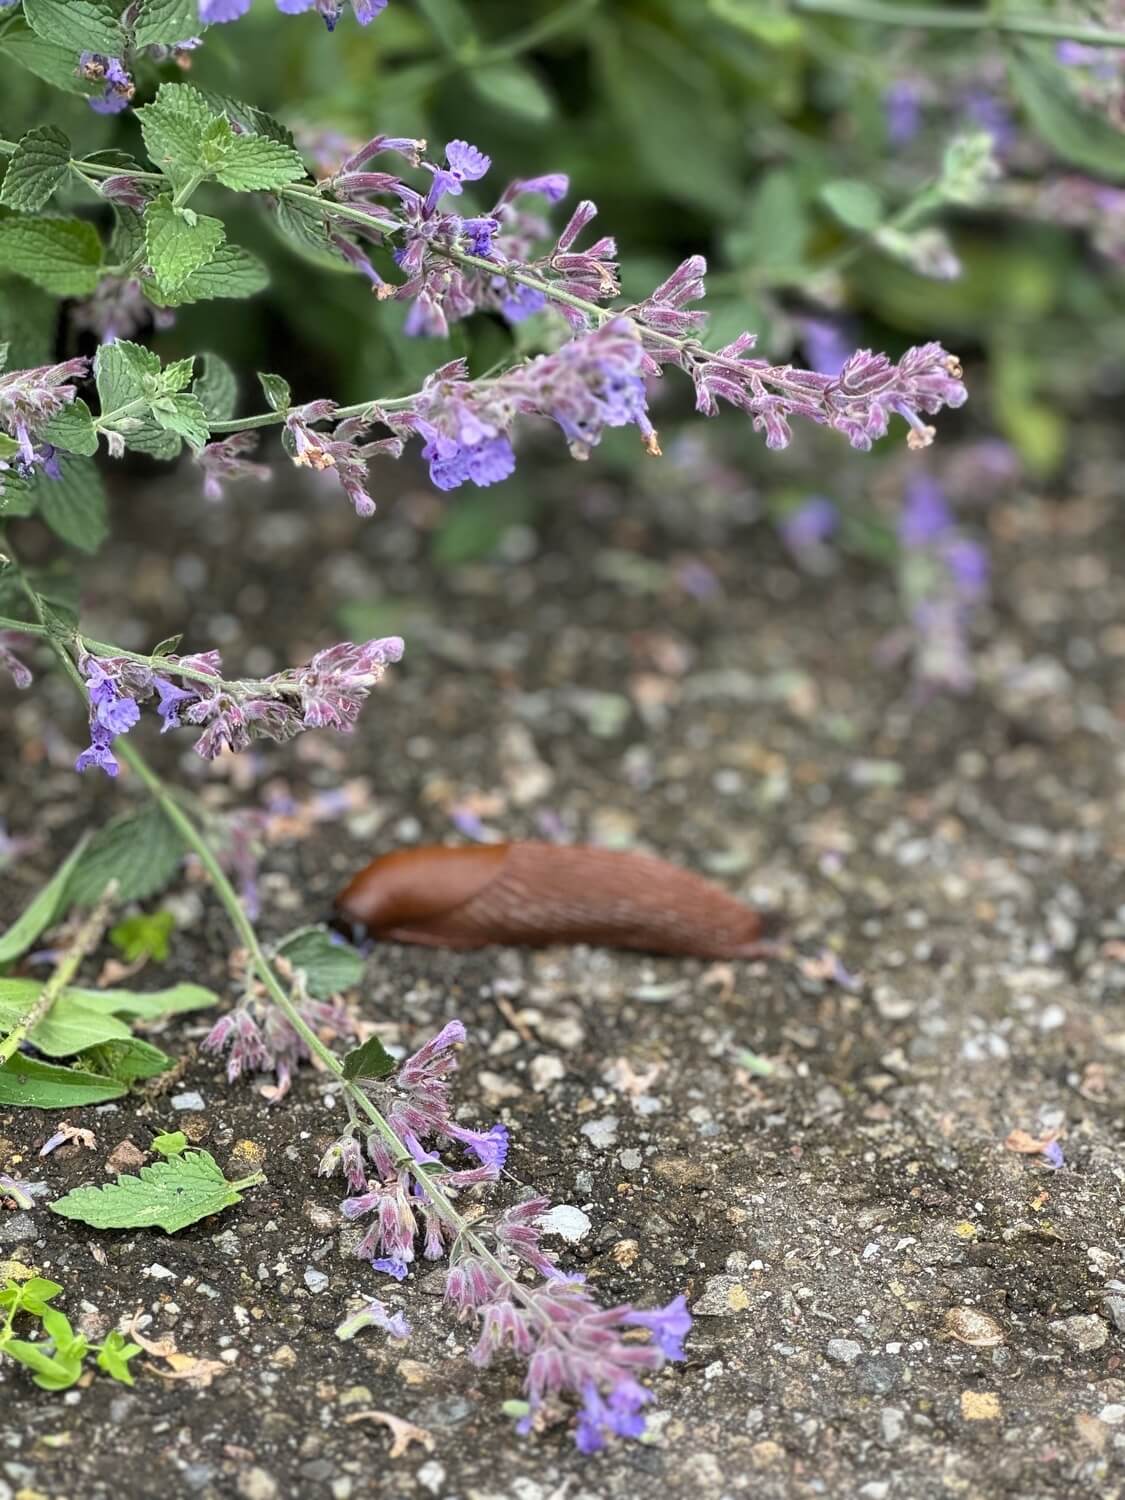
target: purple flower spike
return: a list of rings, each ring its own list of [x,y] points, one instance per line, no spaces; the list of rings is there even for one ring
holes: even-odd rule
[[[468,142],[461,140],[453,140],[446,145],[446,165],[440,168],[426,163],[428,169],[433,173],[433,180],[425,202],[425,213],[431,213],[443,195],[459,196],[463,191],[463,183],[478,181],[485,176],[491,165],[491,159]]]
[[[163,677],[156,675],[153,680],[153,685],[158,695],[159,702],[157,711],[162,721],[162,734],[170,729],[180,727],[180,711],[183,705],[197,700],[199,694],[182,689]]]

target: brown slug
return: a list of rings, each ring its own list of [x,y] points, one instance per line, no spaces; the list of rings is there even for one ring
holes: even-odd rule
[[[665,954],[720,959],[759,956],[769,950],[763,942],[770,920],[706,879],[654,857],[628,852],[529,841],[465,847],[425,847],[388,853],[364,867],[336,898],[337,921],[354,924],[377,939],[459,949],[498,945],[541,946],[579,943]]]

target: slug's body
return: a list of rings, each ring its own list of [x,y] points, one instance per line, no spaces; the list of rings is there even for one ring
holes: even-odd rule
[[[336,915],[382,940],[470,950],[493,944],[537,947],[581,943],[664,954],[719,958],[755,957],[764,951],[765,919],[709,881],[656,858],[590,847],[519,842],[462,848],[429,847],[395,852],[375,860],[358,874],[336,899]]]

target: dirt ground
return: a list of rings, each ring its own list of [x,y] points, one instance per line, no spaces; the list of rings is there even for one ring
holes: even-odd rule
[[[324,914],[341,879],[383,849],[477,832],[586,839],[663,853],[783,912],[800,959],[724,966],[584,950],[460,955],[389,946],[373,953],[355,1007],[391,1044],[414,1047],[455,1014],[471,1033],[459,1080],[464,1120],[511,1126],[510,1194],[527,1184],[589,1215],[589,1231],[561,1252],[605,1299],[661,1303],[684,1291],[696,1315],[686,1363],[660,1375],[650,1440],[581,1458],[564,1426],[521,1440],[501,1405],[520,1394],[516,1366],[476,1371],[438,1297],[440,1272],[389,1284],[348,1253],[357,1237],[314,1167],[341,1120],[330,1086],[309,1070],[278,1108],[195,1052],[207,1017],[181,1019],[158,1037],[185,1065],[161,1093],[71,1115],[97,1142],[36,1156],[55,1122],[38,1112],[0,1114],[0,1157],[56,1192],[105,1178],[114,1148],[180,1127],[235,1170],[267,1173],[240,1206],[180,1234],[93,1232],[36,1210],[0,1213],[0,1249],[64,1283],[66,1309],[96,1329],[143,1308],[146,1334],[217,1366],[204,1390],[143,1368],[132,1391],[99,1377],[59,1398],[36,1390],[22,1369],[0,1368],[0,1498],[433,1496],[461,1500],[575,1500],[604,1496],[945,1498],[1125,1495],[1125,1291],[1122,1146],[1125,1043],[1125,591],[1120,514],[1089,474],[1075,499],[1016,494],[988,512],[1000,566],[976,692],[919,705],[905,667],[876,665],[876,648],[900,617],[890,574],[855,562],[824,578],[802,577],[755,515],[753,495],[672,469],[646,492],[547,476],[537,524],[516,517],[491,560],[437,566],[430,540],[439,502],[419,490],[388,499],[364,529],[333,493],[247,489],[205,510],[173,479],[121,489],[132,535],[98,560],[89,589],[91,632],[137,647],[184,628],[189,650],[219,644],[233,667],[265,672],[346,633],[402,631],[409,649],[349,741],[321,734],[208,775],[186,745],[145,732],[144,744],[215,807],[274,803],[262,881],[263,931],[271,938]],[[0,915],[14,914],[82,827],[129,802],[131,787],[78,781],[68,767],[82,729],[64,683],[2,698],[8,831],[42,843],[0,877]],[[130,981],[142,989],[189,977],[230,995],[228,931],[218,905],[191,875],[162,901],[178,918],[171,959]],[[414,1324],[406,1344],[371,1329],[341,1344],[334,1327],[376,1288]],[[1065,1166],[1005,1147],[1012,1131],[1060,1139]],[[422,1429],[392,1456],[392,1432],[378,1412]],[[344,784],[349,809],[329,819],[317,797]],[[854,985],[829,978],[831,947]]]

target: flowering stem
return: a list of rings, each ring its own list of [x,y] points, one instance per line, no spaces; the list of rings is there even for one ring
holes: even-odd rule
[[[99,944],[116,892],[116,881],[112,880],[107,885],[102,896],[79,928],[38,996],[16,1025],[0,1042],[0,1065],[7,1063],[16,1053],[21,1045],[48,1014],[56,1001],[73,979],[81,963]]]
[[[791,0],[791,7],[798,11],[896,26],[969,31],[990,30],[1033,37],[1067,39],[1093,46],[1125,47],[1125,32],[1036,15],[1008,14],[996,9],[961,10],[950,7],[903,6],[878,0]]]
[[[357,1083],[344,1077],[343,1063],[306,1022],[279,979],[238,896],[209,841],[168,790],[161,778],[129,741],[121,740],[116,747],[121,759],[136,773],[167,819],[198,858],[211,879],[214,889],[270,998],[304,1042],[344,1091],[350,1115],[357,1107],[391,1150],[396,1165],[409,1171],[438,1213],[464,1242],[534,1315],[545,1318],[534,1299],[472,1229],[438,1182],[414,1158],[403,1141]],[[43,630],[62,666],[86,700],[86,685],[63,642],[47,630],[39,597],[20,571],[18,578],[34,609],[41,615]],[[51,997],[69,981],[74,968],[64,970],[66,959],[48,986],[63,972]],[[73,963],[75,969],[83,954],[79,952]],[[0,1058],[11,1055],[0,1050]]]

